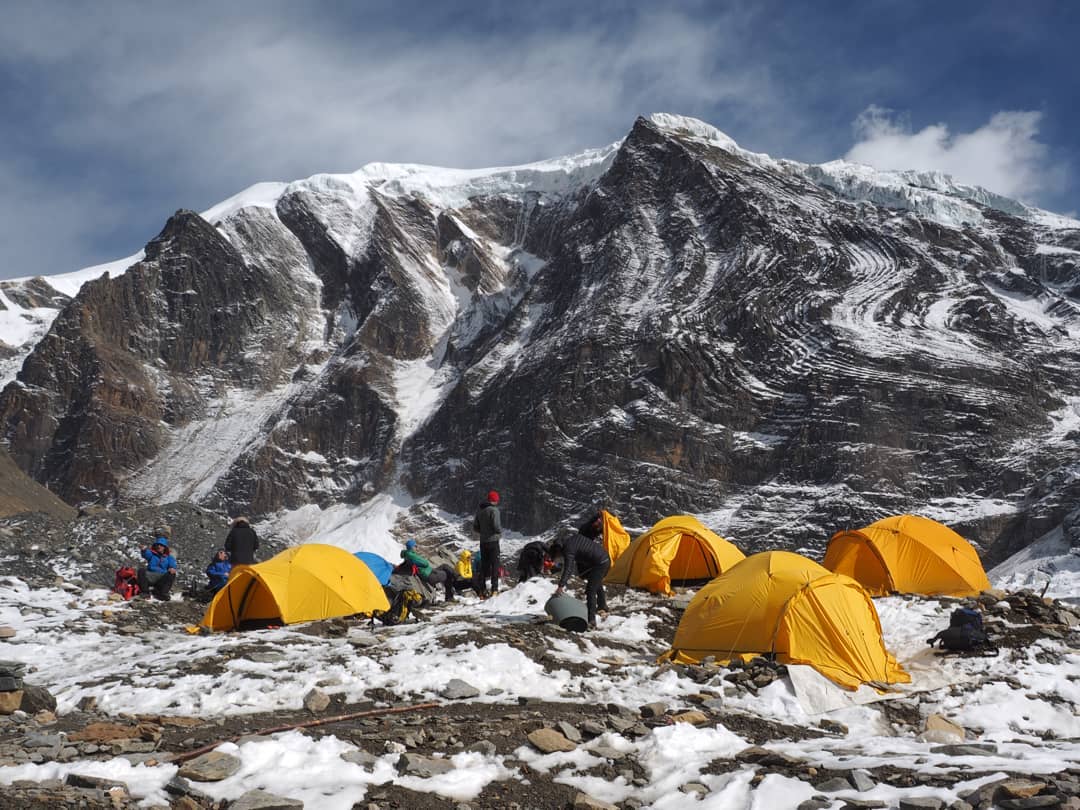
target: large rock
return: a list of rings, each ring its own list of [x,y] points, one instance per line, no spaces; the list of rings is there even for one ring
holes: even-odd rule
[[[19,707],[30,715],[43,711],[55,712],[57,705],[56,699],[49,690],[43,687],[23,684],[23,696]]]

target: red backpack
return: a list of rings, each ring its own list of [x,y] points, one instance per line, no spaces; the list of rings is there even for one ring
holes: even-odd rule
[[[115,578],[113,591],[121,595],[125,600],[129,600],[140,593],[136,571],[131,567],[125,566],[118,569],[115,573]]]

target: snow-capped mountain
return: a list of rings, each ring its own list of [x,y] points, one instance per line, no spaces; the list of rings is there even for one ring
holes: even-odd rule
[[[9,370],[26,356],[16,379],[0,394],[0,424],[12,458],[70,501],[186,500],[262,514],[391,496],[402,505],[426,500],[452,515],[470,512],[479,492],[499,488],[510,527],[535,534],[602,501],[638,527],[676,511],[694,511],[745,547],[818,547],[834,530],[898,511],[918,511],[958,527],[998,559],[1063,523],[1075,493],[1080,313],[1080,224],[935,174],[882,172],[842,163],[809,166],[749,152],[706,123],[657,114],[610,147],[528,166],[470,171],[374,164],[350,175],[320,175],[292,184],[260,184],[200,215],[179,211],[131,264],[83,286],[37,339],[59,299],[43,281],[0,283]]]

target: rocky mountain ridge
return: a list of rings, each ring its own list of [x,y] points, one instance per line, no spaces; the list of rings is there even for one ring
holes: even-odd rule
[[[1061,524],[1072,535],[1076,453],[1080,224],[935,176],[865,171],[839,164],[808,167],[747,152],[707,125],[672,115],[638,120],[626,138],[612,147],[526,167],[468,172],[375,164],[353,175],[322,175],[289,185],[265,185],[200,215],[179,211],[127,272],[88,283],[62,310],[0,397],[0,430],[15,462],[72,503],[190,500],[213,509],[269,514],[315,505],[360,504],[381,493],[456,515],[469,513],[479,493],[498,485],[512,529],[535,534],[602,501],[632,525],[646,526],[667,513],[690,510],[745,547],[819,548],[833,531],[897,511],[918,511],[957,526],[996,560]]]

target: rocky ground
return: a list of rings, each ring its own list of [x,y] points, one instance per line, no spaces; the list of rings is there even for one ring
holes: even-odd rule
[[[474,702],[480,693],[468,683],[453,681],[436,702],[417,694],[370,690],[367,701],[350,703],[317,687],[306,695],[303,710],[216,718],[102,713],[91,699],[59,717],[48,690],[28,685],[19,710],[0,718],[0,766],[124,758],[136,763],[174,762],[182,766],[169,788],[172,808],[248,810],[299,806],[291,801],[255,791],[232,803],[216,802],[200,790],[200,784],[225,778],[239,767],[239,760],[211,749],[222,741],[242,741],[297,725],[313,736],[333,735],[360,748],[346,756],[363,766],[388,753],[399,753],[398,772],[428,777],[449,767],[443,756],[468,749],[501,756],[526,779],[491,782],[474,801],[457,802],[390,784],[373,786],[360,808],[490,810],[579,807],[610,808],[519,759],[522,746],[548,752],[588,748],[603,761],[589,772],[607,781],[621,776],[631,783],[648,784],[638,760],[598,739],[608,730],[638,740],[657,727],[679,722],[726,727],[752,744],[734,757],[712,760],[703,773],[720,773],[753,766],[755,785],[772,772],[811,783],[820,796],[800,804],[801,809],[886,807],[883,802],[829,799],[838,790],[869,790],[878,783],[908,788],[918,784],[949,786],[981,775],[977,765],[929,775],[897,767],[829,769],[770,748],[775,742],[844,736],[848,729],[824,716],[815,727],[788,725],[729,706],[730,697],[755,692],[787,674],[784,668],[760,658],[740,667],[678,666],[679,672],[700,684],[700,691],[673,708],[662,703],[633,706],[522,699],[507,705]],[[1015,657],[1036,638],[1056,638],[1075,649],[1080,643],[1080,620],[1069,606],[1024,591],[1001,600],[987,595],[982,603],[1002,655]],[[123,808],[136,806],[123,783],[70,773],[65,781],[16,782],[0,791],[0,808]],[[953,810],[1049,807],[1080,809],[1080,768],[1037,779],[1020,773],[999,777],[952,806]],[[551,657],[552,640],[574,638],[583,646],[587,637],[572,636],[549,622],[489,627],[455,638],[456,645],[507,643],[539,663],[565,669],[568,662]],[[932,750],[969,758],[994,754],[994,745],[964,740],[973,735],[941,718],[924,718],[913,696],[879,704],[899,734],[917,735],[931,729],[958,737]],[[129,609],[106,617],[116,633],[134,636],[166,626],[177,630],[198,620],[203,606],[194,601],[155,602],[136,600]],[[346,638],[355,649],[371,653],[383,629],[366,619],[336,619],[305,625],[306,635],[334,639]],[[268,661],[283,654],[263,644],[253,632],[229,656]],[[679,615],[676,604],[656,610],[652,620],[673,630]],[[899,804],[909,810],[945,807],[939,799],[915,797]],[[192,671],[229,665],[224,658],[192,661]],[[706,786],[690,781],[679,788],[687,794],[707,794]],[[630,798],[618,806],[630,810],[640,805]],[[420,620],[437,620],[438,605]]]

